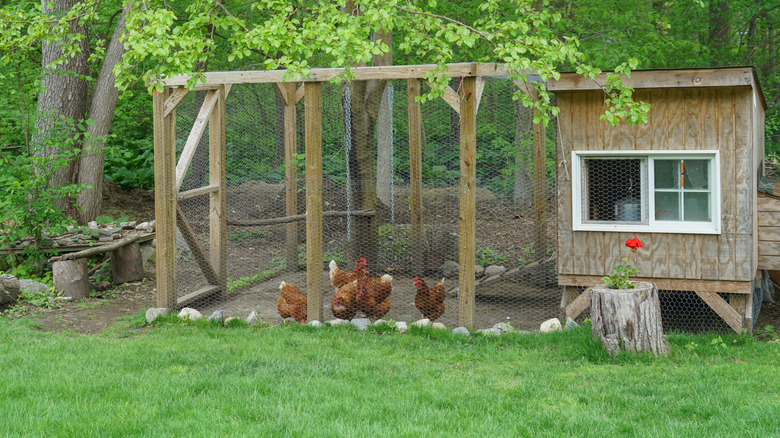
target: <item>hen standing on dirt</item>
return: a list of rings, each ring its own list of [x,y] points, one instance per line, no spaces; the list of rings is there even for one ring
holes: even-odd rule
[[[305,323],[307,320],[307,297],[296,285],[282,281],[280,285],[281,294],[277,301],[277,308],[279,313],[282,318],[293,317],[298,323]]]
[[[433,321],[441,317],[445,310],[445,306],[444,301],[445,297],[444,286],[444,277],[434,286],[429,288],[424,280],[415,275],[413,283],[417,289],[414,302],[416,307],[421,311],[423,317]]]

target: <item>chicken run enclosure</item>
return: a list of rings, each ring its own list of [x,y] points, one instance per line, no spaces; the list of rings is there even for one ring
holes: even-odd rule
[[[283,72],[207,72],[205,81],[189,92],[184,86],[188,78],[169,78],[163,91],[154,95],[158,306],[173,309],[187,307],[245,317],[253,310],[266,322],[281,322],[277,307],[281,281],[297,285],[307,296],[306,319],[324,321],[335,319],[331,306],[336,292],[329,278],[329,262],[334,259],[340,269],[351,272],[357,259],[364,258],[371,277],[392,276],[392,289],[384,319],[413,322],[423,317],[415,304],[415,276],[434,286],[444,277],[444,313],[436,320],[450,327],[489,328],[502,321],[517,329],[534,330],[546,319],[565,316],[567,299],[556,272],[558,200],[555,173],[571,171],[556,157],[556,121],[546,127],[532,123],[534,113],[511,96],[518,88],[533,96],[533,87],[510,80],[501,65],[449,64],[449,85],[443,97],[420,101],[430,88],[423,76],[435,66],[358,67],[350,81],[333,81],[344,69],[312,69],[307,79],[283,82]],[[689,311],[695,318],[680,317],[676,329],[721,329],[724,323],[696,296],[661,307],[665,320]]]

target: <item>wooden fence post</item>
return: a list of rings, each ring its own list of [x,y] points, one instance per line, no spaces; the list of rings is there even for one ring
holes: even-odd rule
[[[306,225],[307,271],[307,320],[322,320],[322,312],[321,297],[323,274],[323,261],[322,170],[322,121],[321,84],[317,82],[305,82],[305,102],[306,184],[306,204],[307,208]]]
[[[154,147],[155,194],[156,234],[156,262],[157,306],[172,309],[176,307],[176,202],[176,179],[175,175],[176,159],[175,134],[175,108],[165,115],[165,101],[171,93],[167,86],[162,93],[155,92],[153,99]]]
[[[420,95],[420,79],[407,79],[408,114],[409,158],[410,196],[411,237],[413,244],[417,246],[412,252],[412,270],[418,270],[422,274],[425,268],[424,263],[424,235],[422,205],[422,136],[421,131],[422,119],[420,102],[414,99]]]
[[[218,187],[216,191],[210,192],[209,197],[210,206],[209,211],[209,253],[211,265],[216,273],[218,285],[223,293],[226,292],[227,280],[226,263],[227,249],[226,212],[226,118],[226,90],[223,84],[217,91],[217,100],[209,116],[209,185]]]
[[[472,77],[465,77],[459,94],[460,102],[460,205],[459,228],[459,324],[472,330],[474,322],[475,268],[475,199],[476,163],[476,79]]]

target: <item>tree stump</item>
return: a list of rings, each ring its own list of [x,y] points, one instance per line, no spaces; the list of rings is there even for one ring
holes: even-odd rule
[[[604,285],[592,287],[590,291],[591,305],[591,325],[594,338],[599,339],[608,351],[612,354],[616,354],[621,348],[630,352],[651,352],[657,355],[666,355],[670,347],[663,333],[658,292],[655,284],[646,282],[635,282],[636,287],[632,289],[612,289]]]
[[[114,284],[121,284],[127,282],[140,280],[144,278],[143,264],[139,245],[136,241],[125,246],[115,249],[112,254],[112,279]]]
[[[54,286],[57,291],[62,291],[65,297],[70,297],[75,300],[89,296],[90,289],[89,278],[87,268],[87,258],[59,261],[53,263],[52,269]]]

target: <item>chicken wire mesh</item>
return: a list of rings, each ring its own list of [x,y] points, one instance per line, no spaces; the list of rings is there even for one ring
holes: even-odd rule
[[[458,284],[460,189],[460,115],[443,98],[422,102],[422,237],[414,235],[411,201],[412,197],[407,81],[387,81],[384,93],[367,93],[365,83],[322,84],[322,147],[323,261],[316,266],[306,266],[305,99],[287,108],[287,124],[294,113],[296,149],[289,164],[285,158],[285,103],[274,84],[245,84],[232,86],[226,101],[227,204],[226,261],[227,290],[185,304],[207,314],[218,309],[226,316],[246,316],[254,310],[264,322],[280,322],[292,312],[278,305],[281,281],[295,285],[306,294],[308,268],[322,273],[322,320],[363,316],[412,322],[427,316],[452,328],[462,322]],[[545,320],[561,316],[561,288],[557,283],[556,267],[557,203],[555,187],[555,126],[546,130],[544,168],[534,168],[532,113],[512,98],[513,84],[505,78],[486,78],[477,113],[475,291],[472,318],[475,330],[506,322],[516,329],[535,330]],[[208,196],[190,196],[179,201],[183,218],[177,230],[176,296],[180,299],[212,283],[199,258],[210,259],[210,201]],[[723,330],[728,328],[700,298],[692,293],[660,291],[665,330]],[[639,172],[628,178],[630,185],[608,190],[605,199],[587,199],[583,221],[642,221],[647,210],[620,202],[648,185]],[[351,292],[352,303],[345,313],[329,275],[331,261],[348,274],[363,257],[371,279],[392,277],[392,289],[387,299],[377,303],[370,286]],[[209,126],[200,141],[182,183],[181,192],[209,186]],[[181,154],[207,92],[189,93],[177,108],[177,156]],[[621,160],[604,179],[604,184],[634,173],[641,160]],[[435,291],[424,295],[418,277],[431,289],[443,279],[443,310]],[[294,196],[286,196],[285,174],[295,169]],[[452,80],[451,88],[461,93],[459,79]]]

